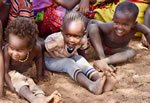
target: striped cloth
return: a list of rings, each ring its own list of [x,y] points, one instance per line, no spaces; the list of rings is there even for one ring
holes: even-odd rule
[[[9,21],[10,21],[18,17],[18,16],[21,17],[25,17],[29,18],[33,17],[33,13],[31,1],[30,3],[29,0],[10,0],[10,6]]]

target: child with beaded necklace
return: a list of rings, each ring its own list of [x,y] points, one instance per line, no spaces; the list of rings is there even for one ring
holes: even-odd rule
[[[5,32],[8,37],[7,43],[4,48],[5,69],[5,80],[7,84],[11,91],[16,92],[21,96],[28,100],[31,103],[48,103],[51,99],[61,95],[57,92],[54,92],[52,96],[46,97],[44,92],[34,83],[32,79],[23,75],[22,73],[26,71],[30,67],[32,67],[33,62],[35,63],[37,71],[37,79],[41,78],[43,76],[42,67],[42,54],[40,46],[37,44],[36,40],[38,32],[36,25],[31,19],[23,18],[18,18],[12,21],[11,21],[7,27]]]

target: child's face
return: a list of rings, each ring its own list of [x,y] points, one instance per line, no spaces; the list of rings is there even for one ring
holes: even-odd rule
[[[74,48],[78,45],[79,45],[81,40],[86,32],[85,31],[85,30],[83,22],[79,21],[74,21],[70,23],[67,29],[63,30],[62,31],[64,38],[65,42],[69,48]]]
[[[27,46],[27,42],[26,38],[22,39],[15,35],[14,34],[10,34],[9,36],[8,47],[8,53],[12,59],[16,61],[23,60],[26,58],[30,50]]]
[[[129,14],[120,13],[122,12],[117,12],[117,13],[113,18],[113,25],[114,31],[117,36],[122,36],[126,35],[130,32],[133,27],[134,29],[135,22],[131,15],[132,14],[127,13]]]

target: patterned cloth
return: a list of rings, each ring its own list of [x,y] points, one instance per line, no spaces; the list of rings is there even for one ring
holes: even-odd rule
[[[34,0],[33,2],[33,6],[34,14],[36,17],[36,22],[37,22],[40,33],[40,36],[43,37],[44,37],[52,33],[56,32],[60,30],[60,26],[62,25],[63,16],[64,17],[66,13],[66,9],[61,6],[57,5],[54,1],[53,3],[53,0]]]
[[[94,5],[90,5],[89,10],[89,12],[87,14],[88,17],[93,19],[94,18],[96,13],[95,10],[96,9],[100,9],[98,10],[109,7],[110,4],[115,4],[115,5],[120,1],[118,0],[114,0],[111,2],[106,1],[108,0],[97,0],[97,1]],[[105,13],[104,12],[104,14],[105,14]]]
[[[66,12],[66,10],[60,6],[56,7],[51,6],[44,9],[44,14],[43,21],[39,22],[37,22],[40,32],[41,35],[46,35],[46,36],[52,33],[56,32],[60,30],[60,26],[62,25],[62,21],[64,16]]]
[[[27,0],[10,0],[10,10],[9,17],[9,21],[11,21],[19,16],[20,17],[25,17],[29,18],[33,17],[33,15],[32,4]]]

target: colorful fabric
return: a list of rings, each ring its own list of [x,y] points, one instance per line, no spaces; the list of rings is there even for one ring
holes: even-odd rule
[[[133,2],[137,3],[135,2],[140,3],[149,4],[150,6],[150,0],[128,0],[132,2]]]
[[[116,4],[112,3],[113,4],[108,4],[107,7],[103,8],[98,8],[94,10],[95,14],[94,19],[95,19],[99,20],[103,22],[107,22],[112,21],[112,20],[116,6],[118,6]]]
[[[150,1],[148,0],[149,1],[143,0],[127,0],[134,3],[135,3],[139,9],[139,13],[137,19],[138,22],[142,24],[144,24],[144,18],[145,12],[148,7],[150,3]],[[135,35],[135,36],[140,37],[142,34],[139,32],[138,31]]]
[[[52,5],[53,5],[53,1],[51,0],[33,0],[33,10],[35,11],[40,10],[44,8],[46,8]]]
[[[112,20],[116,6],[118,6],[114,3],[110,3],[112,4],[108,4],[105,8],[98,8],[94,9],[94,14],[95,12],[94,16],[94,20],[95,19],[99,20],[103,22],[107,22],[112,21]],[[137,19],[138,22],[143,24],[144,22],[144,14],[147,8],[150,1],[148,0],[129,0],[127,1],[133,2],[137,5],[139,9],[139,13]],[[138,33],[135,34],[135,36],[139,36],[139,38],[142,34],[138,32]],[[126,1],[124,0],[120,0],[120,2]],[[144,2],[141,2],[142,1]]]
[[[87,16],[90,18],[94,18],[96,13],[95,10],[96,9],[101,9],[106,8],[110,5],[109,4],[115,3],[113,4],[116,4],[120,1],[118,0],[113,0],[113,2],[109,2],[106,0],[97,0],[97,1],[94,5],[90,5],[89,9],[89,13],[88,11]]]
[[[60,6],[56,7],[54,6],[50,6],[48,7],[44,9],[43,9],[42,13],[43,11],[43,15],[40,16],[43,16],[43,21],[41,20],[42,21],[37,21],[38,27],[41,35],[46,35],[46,36],[52,33],[56,32],[60,30],[60,26],[62,25],[63,16],[64,17],[66,13],[66,9]]]
[[[18,17],[21,17],[32,18],[33,16],[32,4],[27,0],[10,0],[10,6],[9,21],[10,21]]]
[[[66,9],[61,6],[59,6],[59,5],[54,2],[56,1],[50,0],[33,0],[33,8],[36,22],[38,25],[39,30],[40,34],[40,37],[45,37],[50,34],[56,32],[60,30],[60,26],[62,25],[62,21],[64,16],[66,13]]]

